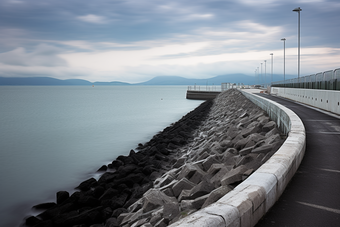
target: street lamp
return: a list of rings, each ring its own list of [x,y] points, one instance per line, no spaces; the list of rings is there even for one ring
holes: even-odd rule
[[[303,10],[299,7],[292,10],[294,12],[298,12],[298,84],[300,81],[299,82],[300,75],[300,11],[301,11]]]
[[[281,41],[284,41],[284,84],[286,83],[285,78],[285,43],[286,39],[284,38],[282,38]],[[285,86],[286,85],[284,85],[284,86]]]
[[[266,84],[266,60],[264,60],[265,64],[265,78],[264,76],[265,86]]]
[[[262,71],[262,64],[264,63],[261,63],[261,84],[263,82]]]
[[[273,53],[269,54],[271,55],[271,85],[273,81]]]
[[[255,84],[256,86],[256,81],[257,71],[256,68],[254,72],[255,72]]]

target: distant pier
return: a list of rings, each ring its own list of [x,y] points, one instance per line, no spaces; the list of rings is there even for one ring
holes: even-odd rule
[[[221,85],[217,85],[201,86],[196,85],[192,86],[188,86],[188,91],[187,89],[186,97],[187,99],[202,100],[206,100],[213,99],[223,91],[227,90],[231,88],[231,84],[229,83],[222,83]]]
[[[191,90],[187,90],[186,97],[187,99],[204,100],[214,99],[217,95],[221,93],[221,91],[201,91]]]

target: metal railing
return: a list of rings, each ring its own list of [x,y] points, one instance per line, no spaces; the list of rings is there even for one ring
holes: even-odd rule
[[[204,91],[217,92],[221,92],[221,86],[213,85],[196,85],[192,86],[188,86],[188,91]]]
[[[327,71],[309,75],[303,77],[291,79],[288,79],[283,81],[273,82],[272,85],[274,87],[279,87],[298,88],[313,89],[334,90],[340,90],[340,68],[335,69]]]

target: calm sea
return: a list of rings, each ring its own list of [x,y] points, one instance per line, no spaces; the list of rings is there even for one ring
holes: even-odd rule
[[[6,227],[19,226],[25,216],[32,214],[31,206],[41,202],[55,201],[55,193],[60,190],[68,190],[71,194],[73,189],[82,181],[92,176],[101,165],[109,163],[119,155],[123,154],[127,155],[131,149],[136,148],[138,143],[144,143],[151,139],[153,135],[165,128],[199,105],[202,101],[186,100],[186,86],[98,86],[94,87],[78,86],[0,86],[0,227]]]

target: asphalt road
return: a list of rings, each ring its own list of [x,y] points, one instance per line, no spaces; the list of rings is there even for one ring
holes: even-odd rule
[[[340,118],[333,117],[292,101],[264,94],[257,94],[280,103],[293,111],[301,118],[306,130],[306,150],[305,155],[296,173],[279,199],[263,218],[257,223],[256,227],[260,227],[275,226],[275,227],[292,226],[325,227],[340,226]]]

